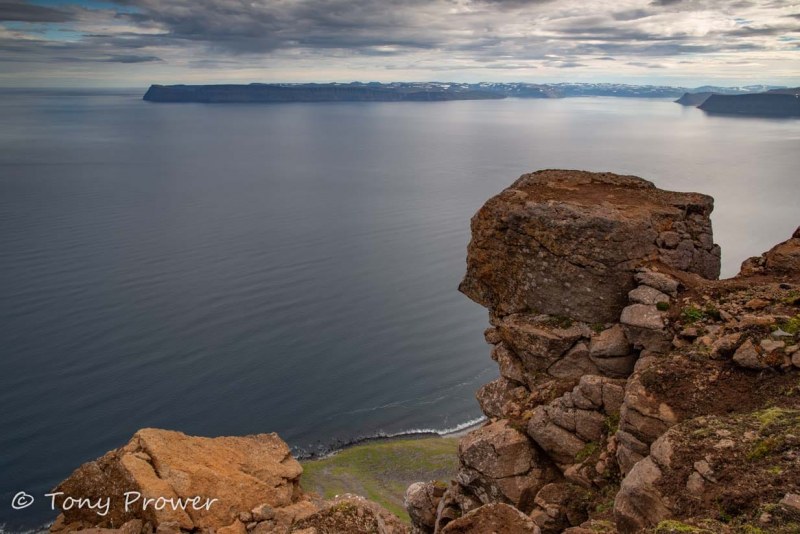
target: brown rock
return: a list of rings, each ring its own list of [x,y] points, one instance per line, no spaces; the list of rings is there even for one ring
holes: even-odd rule
[[[526,384],[525,370],[520,360],[504,343],[500,342],[492,350],[491,356],[498,364],[501,377],[508,379],[522,385]]]
[[[603,173],[549,170],[523,176],[502,193],[489,200],[472,219],[472,240],[468,248],[467,273],[459,288],[473,300],[503,315],[530,311],[570,317],[591,323],[616,321],[632,286],[634,270],[645,262],[655,259],[711,279],[719,275],[719,250],[706,237],[698,248],[691,242],[676,255],[678,249],[658,248],[657,238],[676,224],[683,223],[688,234],[701,243],[701,235],[711,235],[710,215],[714,200],[701,194],[667,192],[640,178]]]
[[[295,534],[314,528],[318,534],[328,533],[333,534],[345,533],[350,534],[408,534],[408,528],[395,516],[377,504],[359,496],[346,494],[325,502],[323,507],[317,512],[292,524],[288,532]]]
[[[628,293],[628,298],[630,302],[648,305],[656,305],[660,303],[670,304],[670,297],[664,293],[654,288],[645,285],[641,285]]]
[[[545,371],[581,339],[588,336],[589,332],[586,327],[577,324],[566,327],[550,324],[548,316],[537,316],[525,314],[514,314],[498,320],[497,324],[499,335],[508,348],[518,357],[528,372],[536,372]]]
[[[764,263],[766,272],[778,274],[796,274],[800,273],[800,237],[798,237],[799,228],[790,239],[777,245],[764,254],[765,261]]]
[[[59,507],[67,496],[95,499],[110,496],[111,507],[107,516],[98,516],[93,510],[72,508],[63,512],[65,524],[80,521],[101,527],[122,524],[135,519],[149,522],[157,528],[171,525],[184,529],[221,528],[234,524],[239,514],[264,503],[277,507],[290,505],[300,499],[299,478],[303,468],[292,458],[288,446],[275,434],[264,434],[252,436],[211,438],[193,437],[177,432],[153,429],[143,429],[136,433],[128,444],[80,467],[54,490],[65,494],[55,500]],[[125,492],[137,492],[142,496],[125,511]],[[145,499],[156,499],[145,506]]]
[[[476,397],[483,413],[491,418],[514,418],[519,417],[526,408],[530,393],[526,388],[515,383],[505,378],[501,377],[480,387],[476,395]]]
[[[514,507],[501,503],[493,503],[484,505],[449,523],[441,530],[442,534],[540,534],[539,530],[530,518]]]
[[[542,488],[535,498],[536,508],[531,514],[534,523],[541,528],[543,534],[559,533],[571,526],[580,524],[587,519],[585,511],[580,504],[585,500],[585,490],[569,483],[560,482],[548,484]]]
[[[545,457],[533,446],[526,435],[511,427],[505,419],[481,427],[461,439],[459,446],[459,456],[462,466],[457,475],[457,482],[466,487],[484,503],[495,502],[506,502],[526,511],[532,507],[535,495],[542,486],[550,481],[556,476],[556,472]]]
[[[777,245],[759,257],[751,257],[743,262],[738,276],[750,276],[758,274],[769,274],[781,276],[786,275],[790,275],[797,276],[800,272],[800,228],[794,232],[791,238]]]
[[[592,337],[589,350],[592,357],[599,358],[604,358],[624,356],[629,354],[631,347],[626,337],[624,330],[621,325],[617,324],[609,328]]]
[[[781,500],[779,504],[789,510],[797,514],[800,514],[800,494],[791,493],[787,493]]]
[[[545,406],[537,406],[529,423],[527,431],[537,444],[545,450],[557,464],[564,466],[570,465],[576,462],[576,456],[586,447],[586,442],[575,435],[573,422],[573,431],[568,430],[556,424]]]
[[[662,471],[651,458],[647,457],[636,464],[623,480],[620,490],[615,498],[614,507],[614,514],[617,526],[621,533],[636,533],[658,524],[661,521],[670,517],[671,511],[666,504],[664,497],[655,486],[662,476]]]
[[[738,333],[731,333],[733,334],[728,334],[721,337],[712,343],[711,348],[712,356],[717,357],[726,357],[732,355],[739,346],[742,336]]]
[[[591,357],[589,349],[585,343],[579,342],[573,347],[559,360],[548,368],[547,374],[555,378],[576,380],[585,375],[591,375],[598,374],[599,370],[598,366]]]
[[[751,340],[748,339],[738,348],[734,354],[733,359],[739,366],[750,369],[761,370],[768,368],[769,366],[762,360],[761,355]]]
[[[647,269],[642,269],[637,272],[634,279],[640,284],[650,287],[670,296],[676,297],[679,286],[679,282],[673,278],[665,274]],[[648,303],[652,304],[656,303]]]
[[[419,532],[426,533],[432,533],[435,527],[437,510],[440,501],[446,490],[446,485],[441,484],[434,481],[428,482],[418,482],[411,485],[407,488],[404,499],[404,506],[410,517],[412,524]]]

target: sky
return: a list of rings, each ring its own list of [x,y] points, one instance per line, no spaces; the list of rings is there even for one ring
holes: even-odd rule
[[[399,81],[608,82],[683,86],[766,84],[800,86],[800,1],[779,0],[380,0],[0,0],[0,87],[145,87],[152,83],[199,83]]]

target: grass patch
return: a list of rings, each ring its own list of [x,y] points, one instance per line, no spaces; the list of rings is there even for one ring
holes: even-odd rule
[[[301,462],[305,471],[300,479],[303,490],[314,492],[327,499],[339,494],[350,493],[361,495],[380,504],[405,521],[409,519],[403,507],[403,497],[406,489],[412,482],[434,480],[448,481],[454,477],[458,467],[457,449],[458,438],[431,437],[417,439],[409,438],[366,443],[345,449],[328,458]]]
[[[686,306],[681,311],[681,316],[685,323],[693,323],[701,320],[705,318],[705,314],[703,310],[695,306]]]
[[[713,534],[712,531],[702,528],[690,525],[674,520],[664,520],[659,523],[654,530],[654,534],[675,534],[682,533],[701,534]]]

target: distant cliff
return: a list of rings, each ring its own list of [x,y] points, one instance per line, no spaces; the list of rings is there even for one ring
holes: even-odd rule
[[[143,100],[155,102],[240,103],[330,102],[376,101],[381,102],[408,101],[437,101],[460,100],[498,99],[505,97],[495,92],[466,89],[454,89],[438,86],[403,86],[336,84],[305,84],[293,85],[271,84],[250,84],[248,85],[152,85],[144,96]]]
[[[154,102],[243,103],[328,102],[346,102],[369,101],[389,102],[402,101],[437,101],[515,98],[553,98],[586,97],[675,98],[685,93],[700,93],[741,94],[747,92],[763,91],[770,88],[763,86],[733,87],[703,87],[694,89],[666,86],[637,85],[602,83],[562,83],[548,84],[483,82],[479,83],[417,82],[367,83],[353,82],[349,83],[270,84],[184,85],[152,85],[144,96],[144,100]]]
[[[723,95],[715,94],[710,96],[698,107],[708,113],[717,114],[742,115],[772,117],[800,117],[800,96],[793,94],[786,94],[774,92],[766,93],[738,95]]]

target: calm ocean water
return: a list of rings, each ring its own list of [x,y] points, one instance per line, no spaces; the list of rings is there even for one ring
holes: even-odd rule
[[[489,197],[529,170],[558,167],[637,174],[667,189],[703,191],[716,197],[715,238],[723,247],[724,276],[735,274],[741,261],[788,237],[800,221],[800,121],[712,117],[670,102],[627,99],[514,100],[431,103],[347,103],[264,105],[147,104],[135,93],[3,93],[0,105],[0,519],[10,531],[41,524],[55,517],[43,499],[28,510],[12,511],[9,500],[18,490],[41,496],[80,464],[124,443],[138,427],[162,427],[208,436],[276,431],[297,449],[311,450],[374,434],[455,427],[481,416],[473,393],[498,373],[481,336],[487,320],[485,311],[455,291],[463,271],[470,216]]]

